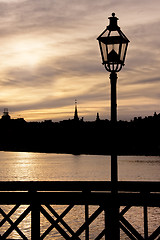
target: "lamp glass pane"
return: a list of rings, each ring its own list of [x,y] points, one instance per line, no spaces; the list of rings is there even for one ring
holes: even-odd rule
[[[106,63],[107,59],[107,49],[106,45],[102,42],[101,41],[102,54],[103,54],[102,58]]]
[[[113,49],[114,51],[114,45],[112,44],[110,44],[106,47],[108,47],[108,55]]]
[[[122,43],[121,51],[120,58],[121,61],[124,61],[124,56],[126,47],[126,43]]]
[[[119,44],[109,44],[108,47],[108,62],[111,63],[115,63],[119,62],[120,58],[119,53]]]
[[[114,50],[119,56],[119,44],[114,44]]]
[[[117,30],[115,31],[111,31],[110,34],[111,37],[116,36],[120,36],[119,32]]]
[[[118,55],[119,53],[119,44],[109,44],[108,47],[108,53],[110,53],[113,49]]]
[[[102,35],[101,33],[101,37],[108,37],[109,33],[109,30],[106,29],[103,33]]]

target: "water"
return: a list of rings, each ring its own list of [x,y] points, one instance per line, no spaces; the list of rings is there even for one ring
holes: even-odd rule
[[[54,181],[58,180],[65,181],[72,180],[76,181],[83,180],[87,181],[88,180],[94,181],[95,180],[110,180],[110,156],[106,156],[102,155],[99,156],[95,155],[81,155],[59,154],[34,153],[20,152],[0,152],[0,181]],[[160,156],[119,156],[118,158],[119,180],[138,181],[160,181]]]
[[[79,181],[81,180],[86,181],[103,180],[107,181],[110,180],[110,156],[84,155],[55,154],[37,153],[15,152],[0,152],[0,181],[72,181]],[[119,180],[136,181],[160,181],[160,156],[118,156],[118,170]],[[75,231],[84,219],[84,211],[83,206],[77,206],[72,209],[64,219],[67,223]],[[125,215],[126,219],[132,223],[139,232],[143,234],[143,225],[141,220],[143,215],[143,209],[139,207],[135,208],[131,208]],[[149,218],[150,222],[149,229],[149,234],[159,225],[160,219],[160,213],[159,208],[149,208]],[[91,231],[90,239],[95,239],[96,234],[103,228],[103,220],[104,216],[102,212],[97,221],[92,224],[90,229]],[[27,235],[28,239],[30,239],[30,215],[25,223],[21,222],[21,228],[23,229],[23,233]],[[60,234],[53,229],[51,233],[46,239],[55,239],[57,240],[64,239]],[[48,221],[42,216],[41,217],[42,226],[41,230],[44,231],[48,225]],[[54,206],[54,208],[60,215],[67,206]],[[12,217],[12,220],[16,219],[19,213],[24,210],[25,206],[21,206]],[[20,239],[16,233],[16,231],[9,236],[15,239]],[[90,207],[90,214],[98,207]],[[121,239],[128,239],[122,232],[121,234]],[[9,211],[10,206],[6,206],[4,209],[5,212]],[[5,227],[1,227],[0,231],[1,235],[7,225]],[[84,234],[79,237],[84,240]]]

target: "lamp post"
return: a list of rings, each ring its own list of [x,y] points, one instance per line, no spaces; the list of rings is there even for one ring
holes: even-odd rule
[[[111,189],[112,195],[112,203],[110,206],[106,206],[105,209],[105,239],[110,240],[116,240],[120,239],[119,218],[119,204],[117,198],[117,187],[118,175],[117,162],[117,158],[116,135],[115,137],[116,130],[115,126],[117,121],[117,98],[116,94],[117,74],[122,68],[124,65],[127,49],[129,41],[120,28],[117,24],[118,19],[115,15],[115,13],[112,13],[112,17],[109,17],[110,22],[106,28],[100,35],[97,39],[99,42],[100,50],[102,58],[102,63],[107,71],[110,72],[111,94],[111,123],[112,127],[111,146],[111,177],[112,191]]]
[[[116,94],[117,74],[122,68],[124,65],[127,49],[129,41],[120,28],[117,24],[118,19],[115,15],[115,13],[112,13],[112,17],[109,17],[110,23],[97,39],[99,42],[100,50],[102,58],[102,63],[107,71],[110,72],[111,92],[111,122],[113,127],[114,127],[116,122],[117,122],[117,98]],[[114,140],[114,138],[112,142],[111,163],[111,181],[114,187],[115,186],[118,179],[117,168],[117,162],[116,145]]]

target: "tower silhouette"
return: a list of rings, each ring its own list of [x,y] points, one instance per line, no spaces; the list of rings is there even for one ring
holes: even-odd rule
[[[99,113],[97,111],[96,121],[100,121]]]
[[[75,100],[75,110],[74,117],[74,121],[79,121],[78,113],[77,106],[77,100]]]

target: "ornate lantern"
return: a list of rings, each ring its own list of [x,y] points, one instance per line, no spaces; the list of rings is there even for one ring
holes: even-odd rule
[[[119,26],[117,24],[118,17],[115,17],[115,13],[112,13],[112,17],[109,17],[110,21],[110,23],[107,27],[100,35],[97,39],[99,42],[100,49],[102,58],[102,65],[103,63],[107,71],[112,72],[119,72],[124,65],[125,59],[126,54],[129,41],[122,31],[121,31]]]

